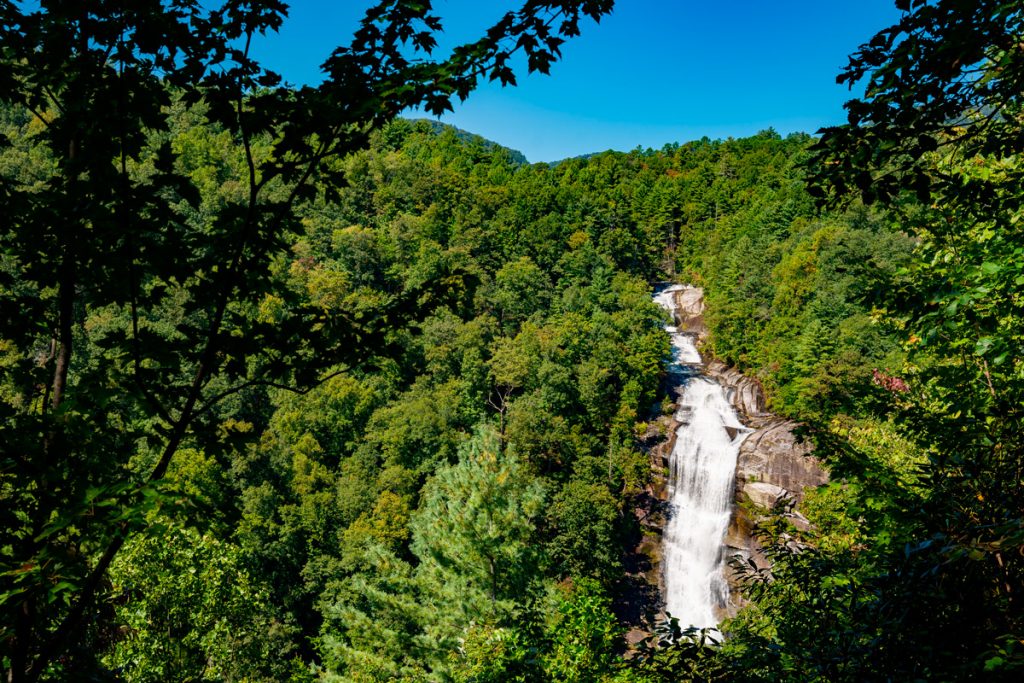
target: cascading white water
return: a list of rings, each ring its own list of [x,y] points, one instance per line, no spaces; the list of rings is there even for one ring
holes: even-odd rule
[[[663,535],[663,558],[666,612],[678,619],[681,627],[714,627],[718,622],[715,610],[726,606],[728,598],[728,586],[724,577],[724,538],[728,527],[734,491],[734,476],[739,448],[748,431],[742,424],[720,385],[701,374],[702,362],[692,336],[679,332],[675,326],[666,326],[672,337],[673,360],[669,370],[678,397],[676,419],[681,423],[670,459],[669,486],[670,515]],[[659,291],[654,300],[675,315],[675,292],[685,288],[675,285]]]

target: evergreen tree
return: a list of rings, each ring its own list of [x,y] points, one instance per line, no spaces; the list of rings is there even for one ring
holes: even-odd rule
[[[457,640],[473,625],[489,628],[510,625],[514,616],[520,618],[538,589],[539,561],[535,522],[542,512],[545,496],[541,483],[533,478],[518,459],[503,449],[497,432],[483,426],[461,450],[458,463],[441,469],[425,487],[422,504],[412,519],[412,550],[420,560],[417,577],[427,612],[426,630],[441,662],[454,652]]]

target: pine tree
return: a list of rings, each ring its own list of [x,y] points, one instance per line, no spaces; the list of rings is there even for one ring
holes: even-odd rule
[[[413,550],[420,559],[417,576],[422,591],[427,633],[439,653],[450,652],[456,641],[472,624],[501,627],[523,607],[538,578],[538,545],[534,542],[535,520],[542,511],[545,495],[542,487],[511,452],[502,450],[498,434],[491,428],[481,428],[461,450],[458,463],[441,469],[426,486],[421,507],[412,520]]]

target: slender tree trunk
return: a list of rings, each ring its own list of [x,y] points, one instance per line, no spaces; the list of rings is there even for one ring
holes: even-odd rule
[[[63,402],[73,349],[73,324],[76,278],[76,265],[73,251],[76,236],[72,225],[71,229],[65,237],[63,253],[58,275],[58,344],[51,400],[52,408],[56,410]],[[78,149],[76,142],[73,138],[69,143],[68,158],[73,168]],[[68,192],[71,197],[77,199],[73,174],[69,183]]]
[[[58,296],[58,343],[51,398],[51,407],[56,410],[63,402],[67,384],[69,368],[73,351],[73,334],[74,294],[76,274],[74,261],[72,255],[66,252],[61,267]]]

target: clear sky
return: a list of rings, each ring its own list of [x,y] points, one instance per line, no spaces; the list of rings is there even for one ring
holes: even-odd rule
[[[900,17],[890,0],[618,0],[615,11],[598,25],[587,21],[582,35],[563,46],[563,58],[548,75],[523,76],[515,89],[485,84],[442,120],[523,152],[530,161],[550,161],[603,150],[661,146],[708,136],[714,138],[750,135],[771,126],[783,134],[798,131],[810,132],[844,120],[842,103],[851,96],[847,89],[835,84],[835,77],[855,47]],[[290,14],[280,34],[257,43],[258,54],[292,83],[315,83],[321,79],[318,67],[334,46],[348,41],[367,3],[360,0],[292,0]],[[473,39],[515,0],[435,0],[435,10],[444,18],[446,30],[442,46]]]

